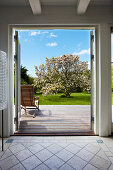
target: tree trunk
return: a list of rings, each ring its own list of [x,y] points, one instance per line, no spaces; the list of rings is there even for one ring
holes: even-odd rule
[[[66,97],[70,97],[70,93],[68,92],[65,93]]]

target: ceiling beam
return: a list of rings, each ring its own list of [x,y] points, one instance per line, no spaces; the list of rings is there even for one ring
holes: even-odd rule
[[[29,0],[30,5],[33,13],[34,15],[38,15],[41,14],[41,5],[40,0]]]
[[[77,11],[78,14],[84,14],[86,11],[91,0],[78,0]]]

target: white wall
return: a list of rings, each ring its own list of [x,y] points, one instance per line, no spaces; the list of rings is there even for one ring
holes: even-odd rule
[[[76,12],[76,7],[70,7],[72,6],[66,7],[61,6],[63,7],[55,6],[57,7],[50,6],[46,7],[42,7],[42,14],[38,16],[33,16],[30,7],[0,7],[0,50],[2,50],[8,53],[8,59],[9,63],[12,63],[12,58],[11,51],[8,51],[8,33],[8,29],[10,25],[36,25],[92,25],[96,25],[97,27],[97,33],[96,31],[97,39],[97,52],[96,61],[97,69],[96,67],[97,73],[97,78],[96,82],[97,86],[96,91],[97,89],[97,96],[96,94],[97,99],[96,104],[97,102],[96,112],[97,116],[96,125],[96,133],[102,136],[106,136],[110,134],[111,124],[111,108],[110,110],[111,104],[111,96],[109,95],[110,89],[110,36],[109,38],[110,30],[110,25],[108,25],[113,23],[113,14],[112,12],[113,8],[112,6],[94,7],[89,7],[86,13],[82,17],[82,15],[78,16]],[[5,117],[5,122],[4,120],[5,126],[4,125],[5,132],[5,136],[8,136],[13,133],[11,132],[12,128],[13,119],[11,115],[12,115],[12,97],[13,95],[12,90],[13,86],[12,85],[13,81],[12,79],[11,64],[9,64],[8,89],[9,92],[8,97],[9,97],[8,108],[6,109],[4,117]]]
[[[111,129],[112,117],[110,114],[112,110],[111,107],[112,106],[111,101],[111,94],[112,94],[110,86],[111,78],[111,44],[110,40],[111,36],[111,32],[109,27],[108,24],[102,24],[100,25],[99,36],[99,57],[100,55],[99,60],[99,134],[102,136],[106,136],[106,134],[110,134],[111,131],[109,130]]]
[[[42,7],[42,14],[38,16],[33,16],[32,12],[30,8],[31,7],[27,7],[19,8],[15,7],[11,8],[12,7],[3,8],[5,7],[0,8],[0,23],[17,24],[86,24],[90,23],[88,24],[112,23],[113,21],[112,7],[103,6],[101,7],[89,7],[85,15],[78,16],[76,13],[76,7],[61,7],[57,6],[55,7],[50,6],[46,7]]]

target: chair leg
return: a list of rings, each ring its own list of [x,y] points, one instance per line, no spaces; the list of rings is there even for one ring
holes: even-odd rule
[[[34,119],[36,116],[35,111],[33,117]],[[36,109],[35,110],[36,112]]]
[[[26,113],[26,107],[25,109],[25,115]]]

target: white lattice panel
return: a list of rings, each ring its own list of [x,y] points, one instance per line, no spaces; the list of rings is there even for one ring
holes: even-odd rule
[[[0,110],[2,110],[6,108],[7,106],[7,90],[6,92],[7,86],[6,88],[7,84],[7,57],[5,52],[1,51],[0,52]]]

